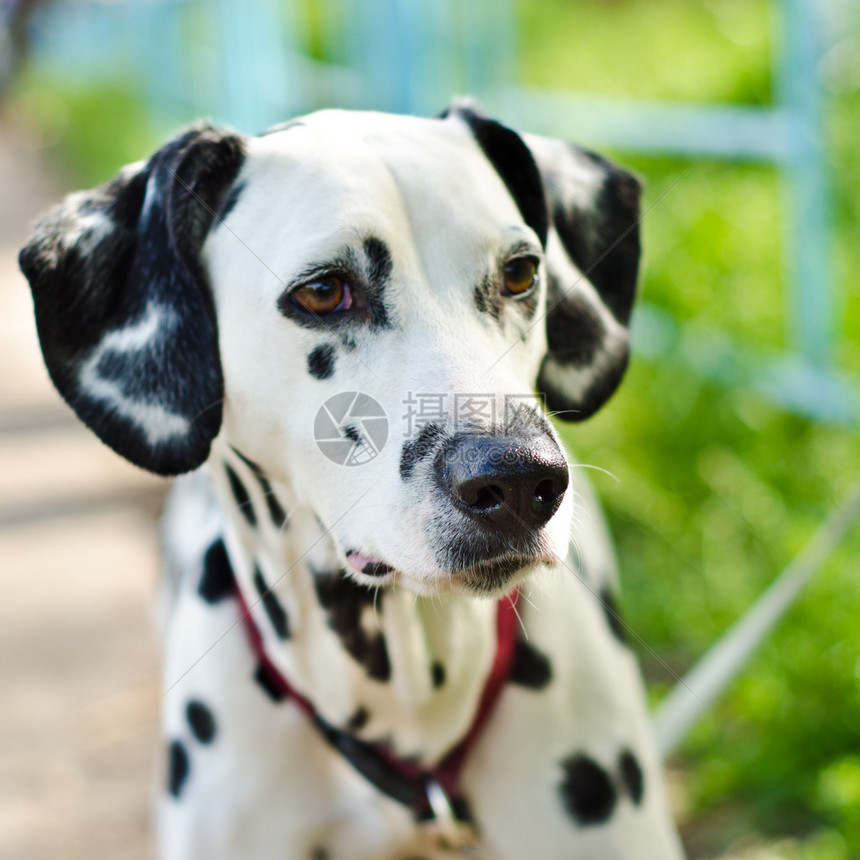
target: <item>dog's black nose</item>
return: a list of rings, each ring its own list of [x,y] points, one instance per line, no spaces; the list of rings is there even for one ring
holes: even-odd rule
[[[569,482],[567,463],[559,448],[547,437],[520,439],[501,438],[487,435],[464,435],[455,438],[439,452],[436,462],[436,472],[441,485],[457,508],[487,528],[515,536],[544,525],[558,509]]]

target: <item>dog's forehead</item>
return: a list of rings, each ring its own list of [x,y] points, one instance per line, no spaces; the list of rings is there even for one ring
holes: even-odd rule
[[[249,141],[246,161],[235,183],[224,230],[216,227],[207,241],[206,254],[217,281],[233,282],[239,275],[234,236],[238,236],[266,266],[273,291],[311,266],[335,261],[372,238],[385,244],[399,271],[431,273],[443,283],[474,276],[506,248],[524,240],[537,244],[503,181],[481,149],[465,122],[458,118],[425,119],[376,113],[331,110],[311,114]]]
[[[307,167],[317,163],[329,169],[334,159],[344,166],[384,167],[395,172],[403,171],[412,179],[418,166],[454,176],[463,170],[478,164],[486,164],[466,123],[456,116],[445,119],[432,119],[364,111],[324,110],[297,119],[252,141],[251,151],[278,152],[285,157],[298,157]]]
[[[439,222],[472,230],[496,231],[500,226],[523,222],[505,185],[476,142],[468,126],[458,118],[428,119],[374,113],[330,110],[309,115],[278,131],[250,140],[247,163],[241,179],[247,179],[245,193],[273,211],[284,209],[292,213],[323,214],[325,230],[340,227],[357,231],[375,224],[403,227],[407,224],[424,235],[432,235]],[[304,228],[313,232],[313,224],[305,218]]]

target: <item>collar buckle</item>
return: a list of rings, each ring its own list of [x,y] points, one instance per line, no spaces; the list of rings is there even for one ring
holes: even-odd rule
[[[431,818],[421,823],[422,828],[435,842],[436,847],[451,851],[456,851],[465,856],[476,856],[480,846],[476,828],[470,823],[458,818],[449,798],[441,784],[431,776],[425,782],[425,792],[432,814]]]

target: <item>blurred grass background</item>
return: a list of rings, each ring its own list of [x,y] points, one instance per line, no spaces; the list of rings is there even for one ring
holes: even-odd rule
[[[608,470],[616,479],[593,473],[616,536],[623,580],[623,605],[629,625],[679,676],[738,618],[800,549],[860,472],[860,443],[857,427],[821,425],[789,414],[748,388],[727,388],[702,380],[678,355],[656,360],[635,357],[626,381],[610,405],[585,425],[561,428],[581,461]],[[782,857],[788,860],[847,860],[860,854],[860,535],[855,528],[726,696],[708,715],[670,765],[686,841],[693,856]],[[519,67],[523,83],[613,96],[766,104],[772,99],[773,3],[768,0],[520,0],[518,9]],[[700,160],[649,214],[643,225],[645,256],[642,295],[693,332],[726,332],[746,349],[772,355],[786,347],[783,192],[774,167]],[[6,113],[38,135],[47,157],[76,185],[94,184],[156,148],[166,130],[153,128],[134,81],[118,78],[109,86],[77,86],[24,69],[8,95]],[[828,65],[828,139],[833,187],[833,237],[838,315],[837,366],[860,380],[860,157],[860,74],[856,63]],[[647,185],[645,208],[655,202],[691,165],[686,161],[611,154],[638,172]],[[660,662],[643,648],[641,656],[655,702],[675,681]],[[854,33],[855,54],[860,54],[860,32]],[[310,20],[320,12],[307,0]]]

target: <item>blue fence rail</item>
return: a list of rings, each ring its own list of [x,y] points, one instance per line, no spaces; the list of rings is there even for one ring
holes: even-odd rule
[[[785,190],[785,305],[789,352],[782,356],[751,355],[717,332],[708,343],[688,343],[667,314],[647,305],[638,313],[633,337],[644,354],[681,354],[704,374],[730,383],[750,385],[793,411],[822,420],[856,423],[860,415],[860,387],[832,367],[836,327],[829,225],[829,181],[823,127],[825,106],[817,71],[823,48],[818,0],[781,0],[773,7],[781,53],[774,72],[776,102],[770,107],[612,101],[570,92],[527,89],[517,84],[515,0],[320,0],[314,5],[293,0],[142,0],[125,2],[49,2],[33,20],[34,63],[69,76],[108,79],[124,72],[141,84],[156,124],[167,126],[203,114],[253,133],[290,115],[327,105],[433,115],[456,93],[474,93],[490,110],[516,127],[624,151],[766,162],[780,169]]]

